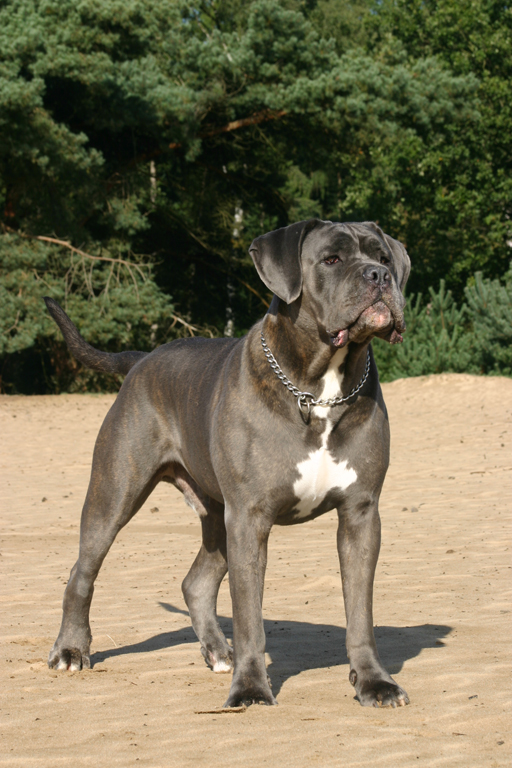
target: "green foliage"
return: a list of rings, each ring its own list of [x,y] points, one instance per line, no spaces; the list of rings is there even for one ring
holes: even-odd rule
[[[382,343],[374,342],[374,349],[381,379],[385,381],[410,376],[415,376],[446,372],[468,372],[471,367],[471,335],[465,333],[465,307],[457,308],[450,290],[446,290],[445,283],[442,279],[438,294],[431,288],[429,292],[429,301],[425,303],[421,294],[411,298],[406,311],[406,320],[407,330],[402,345],[395,347],[389,346],[383,347]]]
[[[430,287],[428,300],[426,304],[421,294],[410,297],[405,313],[407,329],[402,346],[392,346],[379,340],[374,341],[373,346],[381,381],[391,381],[398,378],[448,372],[507,375],[512,375],[512,267],[505,276],[504,285],[498,280],[484,279],[480,273],[476,273],[473,286],[466,288],[467,304],[457,305],[442,279],[437,293]]]
[[[474,345],[478,351],[481,363],[481,372],[512,376],[512,265],[505,276],[504,285],[497,280],[490,281],[483,278],[480,272],[475,275],[474,284],[466,288],[465,294],[472,323],[474,336]]]
[[[112,352],[127,349],[149,349],[167,340],[173,324],[172,305],[152,281],[150,269],[135,265],[124,259],[113,258],[104,251],[95,257],[34,240],[23,239],[13,235],[5,235],[0,241],[0,354],[4,359],[2,383],[5,390],[31,393],[35,391],[75,391],[111,389],[117,382],[89,371],[80,370],[70,357],[57,327],[45,310],[43,296],[48,295],[56,299],[72,317],[86,339],[98,347]],[[32,371],[29,382],[24,380],[27,370]]]
[[[474,75],[478,85],[470,101],[478,112],[478,118],[458,125],[451,124],[452,138],[449,142],[433,141],[424,154],[411,145],[403,149],[403,178],[398,182],[399,190],[390,207],[390,214],[380,221],[405,242],[413,256],[420,256],[421,275],[413,274],[411,288],[423,291],[443,276],[459,300],[463,300],[465,283],[479,269],[488,277],[499,277],[506,271],[511,250],[507,243],[511,236],[512,166],[510,138],[512,134],[512,8],[502,0],[383,0],[376,5],[376,12],[366,17],[367,48],[379,50],[379,56],[393,59],[398,54],[409,62],[417,62],[432,56],[454,76]]]
[[[409,290],[423,294],[442,277],[458,303],[463,299],[465,283],[479,270],[484,278],[501,276],[508,265],[512,190],[510,166],[512,44],[510,8],[494,0],[353,0],[199,0],[5,0],[0,6],[0,221],[3,259],[3,380],[23,391],[63,386],[64,374],[51,373],[52,329],[37,306],[36,286],[50,285],[56,297],[65,295],[94,338],[113,346],[151,347],[151,325],[162,327],[172,305],[188,323],[223,334],[227,316],[234,317],[234,332],[241,335],[264,310],[269,297],[259,281],[246,251],[254,236],[310,215],[337,220],[374,220],[407,245],[414,265]],[[144,275],[121,268],[119,286],[109,278],[112,262],[96,261],[88,283],[66,283],[88,273],[78,251],[138,265]],[[68,242],[76,251],[41,242],[41,237]],[[6,359],[33,361],[27,368]]]

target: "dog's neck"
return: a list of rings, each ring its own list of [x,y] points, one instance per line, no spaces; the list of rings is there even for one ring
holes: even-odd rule
[[[288,305],[275,295],[263,323],[263,330],[267,344],[287,377],[302,391],[310,392],[317,398],[324,397],[326,382],[329,378],[334,378],[337,370],[342,372],[340,393],[345,396],[358,384],[363,375],[366,362],[368,344],[349,343],[344,349],[335,348],[327,331],[319,326],[310,312],[298,302]],[[328,397],[334,396],[338,392],[330,391]]]

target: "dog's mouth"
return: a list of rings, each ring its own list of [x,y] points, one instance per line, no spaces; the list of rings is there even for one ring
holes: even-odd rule
[[[340,329],[330,334],[333,345],[338,348],[342,348],[351,341],[361,342],[372,336],[378,336],[394,344],[400,343],[404,340],[402,334],[405,328],[403,312],[397,308],[391,308],[381,299],[362,311],[355,321],[344,329]]]

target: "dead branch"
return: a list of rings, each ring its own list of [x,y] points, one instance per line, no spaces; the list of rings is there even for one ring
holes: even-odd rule
[[[60,246],[65,247],[84,258],[92,260],[116,263],[127,268],[134,282],[136,282],[131,268],[137,269],[142,279],[145,281],[146,277],[139,265],[122,259],[103,256],[94,256],[83,251],[71,245],[68,241],[64,241],[54,238],[43,236],[37,236],[18,233],[25,237],[55,244]]]
[[[13,325],[9,328],[3,331],[4,334],[7,335],[12,331],[16,330],[18,326],[18,323],[20,318],[20,314],[21,310],[18,310],[17,312],[15,321]]]
[[[170,327],[171,328],[175,327],[176,323],[180,323],[187,329],[191,336],[193,336],[196,334],[193,332],[200,333],[205,330],[213,339],[213,333],[209,329],[205,328],[202,329],[189,323],[179,316],[173,313],[172,318],[173,321]]]

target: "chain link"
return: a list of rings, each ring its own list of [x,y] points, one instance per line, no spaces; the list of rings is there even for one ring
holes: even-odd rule
[[[310,408],[315,406],[330,407],[345,403],[361,390],[365,383],[369,375],[371,359],[369,350],[368,349],[365,370],[362,378],[357,386],[353,388],[347,396],[340,396],[328,399],[315,399],[312,393],[301,391],[286,377],[269,348],[264,337],[263,331],[261,331],[261,342],[264,353],[273,371],[279,379],[298,400],[298,406],[302,414],[306,414],[309,421]]]

